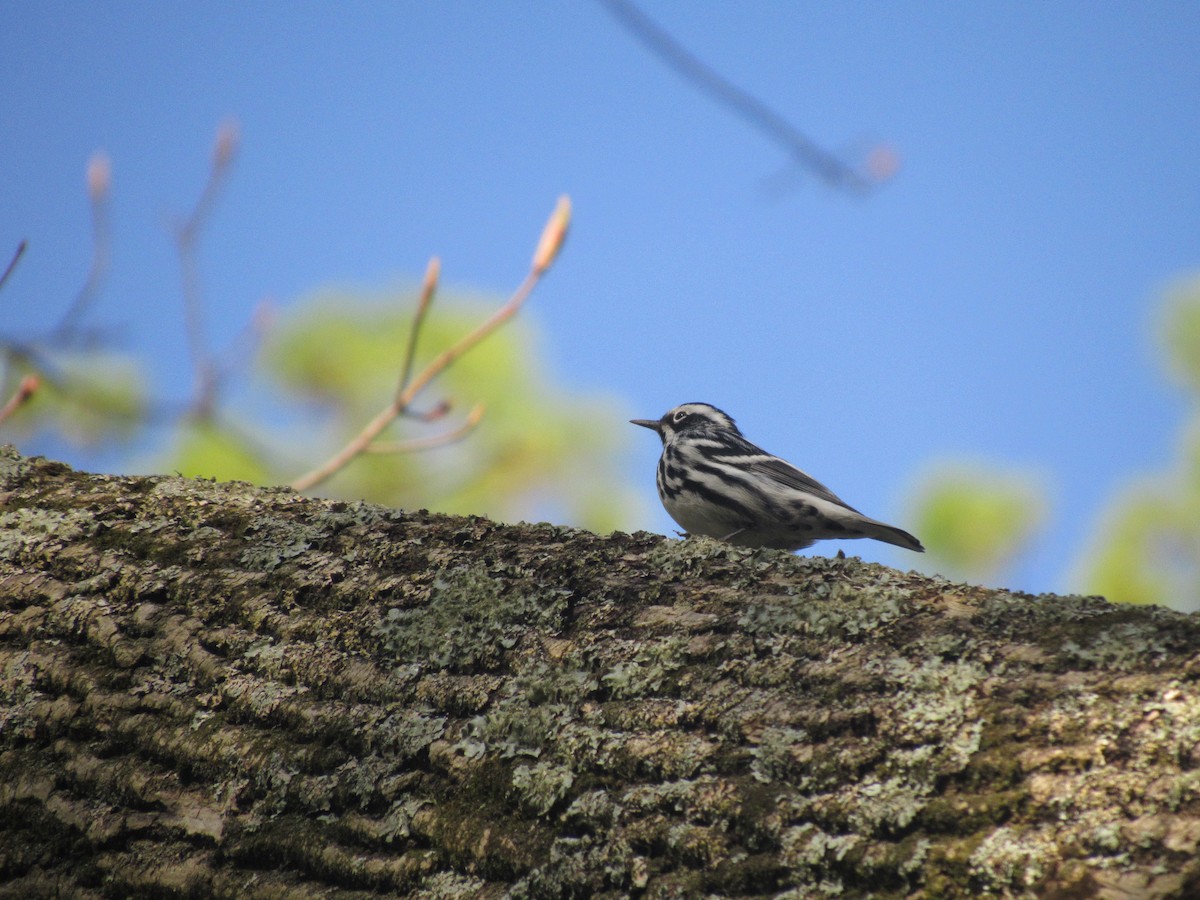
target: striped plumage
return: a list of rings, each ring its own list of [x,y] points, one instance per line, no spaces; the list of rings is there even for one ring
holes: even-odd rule
[[[657,470],[658,493],[669,515],[689,533],[714,537],[736,545],[793,550],[804,548],[821,539],[871,538],[919,552],[925,550],[918,539],[907,532],[862,515],[813,478],[783,460],[768,453],[746,440],[728,414],[706,403],[687,403],[670,410],[658,420],[630,420],[658,432],[664,446]]]

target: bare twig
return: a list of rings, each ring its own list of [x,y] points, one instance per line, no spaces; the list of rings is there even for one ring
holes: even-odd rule
[[[891,174],[876,166],[874,159],[870,160],[865,172],[849,164],[835,154],[822,148],[764,102],[727,79],[698,58],[628,0],[598,0],[624,28],[685,79],[784,147],[794,159],[832,186],[861,191],[872,187]]]
[[[553,261],[564,241],[570,220],[570,201],[563,195],[545,227],[527,275],[505,304],[472,331],[444,350],[411,379],[374,418],[340,450],[322,464],[294,481],[291,486],[298,491],[307,490],[329,478],[356,457],[365,452],[374,439],[390,424],[406,410],[420,391],[447,368],[516,314]]]
[[[406,388],[414,364],[418,337],[427,313],[436,292],[440,276],[440,260],[436,257],[432,257],[427,266],[418,302],[411,325],[402,368],[402,372],[397,389],[398,394]],[[443,400],[430,410],[419,412],[409,408],[402,410],[401,415],[427,422],[435,421],[450,412],[451,404],[447,401]]]
[[[200,229],[206,221],[232,166],[238,148],[239,132],[236,122],[229,120],[220,126],[214,146],[213,159],[208,178],[192,213],[175,228],[175,237],[180,263],[185,316],[185,327],[195,380],[192,408],[194,414],[202,419],[212,415],[216,391],[219,381],[217,368],[208,351],[204,325],[202,299],[196,255],[196,245]]]
[[[411,375],[419,333],[437,288],[440,275],[440,261],[438,257],[432,257],[427,266],[417,307],[415,311],[403,362],[401,376],[398,384],[397,393],[403,392]]]
[[[18,245],[11,260],[0,276],[0,287],[1,289],[15,269],[18,263],[27,249],[28,244],[27,240],[22,239]]]
[[[109,268],[110,256],[109,198],[111,189],[112,169],[110,158],[101,151],[96,151],[88,161],[87,172],[87,184],[92,216],[93,244],[92,258],[85,280],[72,303],[50,335],[51,340],[63,341],[74,336],[78,326],[78,321],[99,292]]]
[[[246,322],[237,336],[232,340],[223,353],[221,359],[212,361],[213,381],[214,385],[222,384],[248,360],[253,357],[275,320],[275,305],[270,297],[259,300],[250,319]]]
[[[446,416],[452,410],[452,404],[447,400],[441,400],[432,408],[423,412],[407,408],[402,412],[405,417],[428,423],[437,421]]]
[[[0,410],[0,422],[5,421],[30,399],[40,386],[40,380],[37,375],[29,374],[24,377],[13,394]]]
[[[483,415],[485,407],[481,404],[474,406],[460,426],[447,432],[426,438],[391,442],[372,442],[363,452],[373,454],[391,454],[418,451],[446,445],[460,440],[476,427]]]
[[[11,361],[25,363],[41,371],[44,378],[50,378],[48,364],[43,357],[42,347],[62,345],[79,336],[78,322],[86,308],[99,292],[109,267],[110,253],[110,232],[108,222],[108,200],[111,184],[111,164],[104,152],[98,151],[88,161],[86,176],[92,216],[93,236],[92,258],[83,284],[57,324],[47,334],[21,342],[6,339],[0,340],[0,354]],[[27,241],[22,240],[9,264],[0,277],[0,288],[4,285],[27,249]]]
[[[198,232],[208,217],[236,157],[240,141],[240,131],[238,123],[233,118],[223,122],[219,127],[213,147],[212,164],[210,168],[209,177],[191,214],[181,223],[177,230],[184,241],[195,241]]]

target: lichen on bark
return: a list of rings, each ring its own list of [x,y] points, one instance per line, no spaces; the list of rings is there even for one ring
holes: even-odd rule
[[[288,491],[176,478],[93,476],[6,449],[0,460],[0,891],[13,895],[357,896],[820,896],[1197,896],[1200,885],[1200,619],[1159,609],[1114,606],[1098,598],[1031,596],[952,583],[847,559],[808,558],[642,534],[602,536],[548,525],[512,525],[301,497]]]

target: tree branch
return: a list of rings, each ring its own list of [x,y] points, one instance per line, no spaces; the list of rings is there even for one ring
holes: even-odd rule
[[[9,399],[0,409],[0,424],[6,420],[31,399],[42,383],[37,375],[29,374],[22,379],[13,395]]]
[[[433,256],[428,263],[417,305],[410,328],[409,337],[401,369],[401,373],[396,394],[402,394],[408,383],[414,363],[418,337],[437,288],[440,276],[440,260]]]
[[[91,210],[93,247],[92,258],[83,285],[50,336],[50,341],[62,341],[72,338],[78,329],[78,323],[85,311],[99,293],[110,266],[111,252],[111,231],[109,223],[109,199],[111,191],[111,162],[107,155],[98,151],[89,159],[87,169],[87,184]]]
[[[1079,597],[1017,595],[862,563],[639,534],[602,537],[580,530],[401,511],[200,480],[93,476],[3,449],[0,456],[0,881],[12,896],[261,896],[816,897],[1195,897],[1200,886],[1200,617]]]
[[[175,239],[181,270],[181,289],[183,294],[185,329],[195,382],[192,405],[192,413],[203,420],[212,416],[219,379],[217,370],[208,348],[205,330],[203,303],[196,253],[198,237],[226,181],[236,156],[240,137],[237,123],[230,119],[220,126],[214,145],[212,163],[204,186],[193,210],[175,229]]]
[[[542,231],[528,274],[506,303],[473,330],[440,353],[412,379],[402,378],[401,384],[406,385],[344,447],[319,466],[292,482],[293,490],[307,491],[330,477],[366,450],[372,441],[399,416],[406,410],[422,389],[460,358],[516,314],[554,261],[564,242],[570,221],[570,202],[564,195]],[[427,305],[426,293],[432,298],[433,287],[422,293],[422,305]],[[430,285],[430,271],[436,276],[438,269],[431,264],[425,283]],[[415,339],[410,334],[409,347],[415,346]],[[425,315],[419,305],[418,316]]]
[[[621,26],[698,90],[728,109],[785,149],[794,160],[834,187],[859,191],[869,189],[894,173],[895,157],[889,152],[886,166],[878,153],[872,154],[865,171],[848,164],[837,155],[824,149],[794,126],[783,116],[757,97],[733,83],[701,60],[676,40],[664,29],[627,0],[597,0],[618,22]]]
[[[485,408],[482,404],[478,404],[470,411],[462,424],[456,428],[443,433],[425,438],[404,441],[386,442],[377,441],[370,444],[364,452],[374,454],[391,454],[412,452],[440,447],[460,440],[476,427],[482,418]]]
[[[0,288],[2,288],[15,269],[18,263],[27,249],[28,240],[22,239],[18,244],[12,258],[0,276]]]

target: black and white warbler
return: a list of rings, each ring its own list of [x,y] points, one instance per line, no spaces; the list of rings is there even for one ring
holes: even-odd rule
[[[792,550],[802,549],[821,539],[870,538],[920,552],[925,550],[919,540],[905,531],[862,515],[809,475],[747,441],[728,414],[706,403],[687,403],[670,410],[658,420],[630,420],[634,424],[657,431],[664,447],[656,472],[659,497],[670,516],[690,534],[711,536],[736,545]]]

